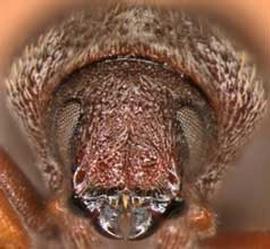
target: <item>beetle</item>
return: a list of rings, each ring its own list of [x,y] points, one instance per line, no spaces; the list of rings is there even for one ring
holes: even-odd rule
[[[6,82],[8,106],[30,142],[37,157],[37,164],[51,198],[43,200],[17,167],[1,151],[4,160],[1,164],[1,189],[5,202],[2,206],[21,215],[21,221],[13,221],[17,231],[21,231],[23,244],[40,248],[42,242],[47,241],[46,248],[96,248],[103,235],[111,239],[136,241],[154,235],[157,239],[157,248],[196,248],[198,240],[214,235],[216,229],[215,214],[208,203],[221,181],[227,166],[243,145],[265,112],[266,100],[262,80],[256,73],[255,68],[233,42],[214,25],[206,20],[183,11],[163,10],[153,7],[120,4],[96,9],[87,9],[73,13],[61,23],[53,27],[25,50],[21,57],[14,62]]]

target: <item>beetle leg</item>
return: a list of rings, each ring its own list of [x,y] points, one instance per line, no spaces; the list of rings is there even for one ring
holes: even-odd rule
[[[30,235],[30,231],[37,233],[51,233],[53,227],[48,225],[52,223],[52,219],[46,209],[46,207],[42,200],[41,196],[37,193],[31,184],[20,170],[10,158],[4,150],[0,147],[0,196],[1,200],[0,205],[0,226],[1,230],[0,237],[0,248],[29,248],[29,243],[31,243]]]
[[[7,200],[2,190],[0,190],[0,200],[1,198],[0,207],[0,227],[1,231],[0,236],[0,248],[4,248],[4,249],[8,248],[13,249],[17,248],[21,249],[25,249],[29,248],[30,244],[30,239],[26,231],[22,225],[16,213],[9,202]]]

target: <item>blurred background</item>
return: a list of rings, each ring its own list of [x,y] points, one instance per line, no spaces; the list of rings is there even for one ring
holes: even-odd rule
[[[236,161],[232,163],[232,168],[228,173],[220,190],[215,198],[214,205],[219,215],[218,221],[222,229],[253,230],[270,230],[270,122],[269,114],[261,126]],[[38,173],[34,170],[32,156],[28,146],[18,131],[18,127],[12,121],[5,107],[4,100],[4,79],[9,69],[10,64],[28,42],[39,33],[49,24],[59,20],[64,13],[81,5],[84,1],[76,1],[76,7],[73,0],[58,1],[54,0],[10,0],[8,1],[0,1],[0,145],[4,147],[23,168],[36,184],[40,179]],[[219,22],[247,47],[255,55],[258,65],[265,77],[266,86],[268,90],[268,70],[270,63],[270,1],[264,0],[256,1],[252,0],[200,1],[199,6],[196,0],[175,1],[161,0],[159,1],[135,1],[140,3],[161,5],[165,7],[192,8],[201,13],[205,13]]]

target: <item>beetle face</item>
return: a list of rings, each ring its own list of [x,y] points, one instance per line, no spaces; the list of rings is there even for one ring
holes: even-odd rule
[[[177,225],[158,238],[166,248],[172,234],[173,242],[177,247],[184,244],[191,248],[196,239],[214,234],[214,216],[199,206],[207,201],[222,178],[227,165],[237,152],[264,112],[266,104],[262,81],[242,51],[237,48],[210,22],[181,11],[172,11],[140,6],[112,6],[107,9],[102,5],[99,10],[88,8],[72,15],[60,25],[53,28],[32,45],[27,47],[23,55],[14,65],[7,83],[9,104],[34,146],[39,161],[38,166],[50,193],[59,199],[64,208],[60,210],[65,222],[63,239],[69,248],[73,241],[76,247],[90,247],[79,244],[93,239],[87,219],[77,219],[62,202],[71,196],[92,222],[99,232],[111,238],[132,240],[144,238],[154,232],[165,219],[176,213],[180,214],[184,207],[188,208],[185,218],[177,220]],[[180,244],[174,241],[182,236]],[[73,227],[76,220],[78,226]]]
[[[108,71],[110,67],[115,69],[111,78],[106,78],[102,85],[102,91],[96,90],[101,94],[96,97],[90,97],[93,101],[91,119],[84,124],[80,133],[81,134],[87,129],[85,139],[78,145],[79,149],[75,162],[77,166],[73,176],[73,183],[74,193],[88,213],[99,231],[110,237],[119,239],[125,237],[129,239],[139,239],[153,232],[180,191],[181,181],[181,163],[175,152],[185,153],[176,140],[179,129],[174,125],[175,111],[166,98],[167,90],[160,85],[151,82],[151,78],[147,79],[141,75],[136,77],[136,70],[146,69],[148,63],[138,62],[119,61],[115,63],[111,62],[101,66],[101,71]],[[127,235],[121,227],[121,218],[128,220],[129,226]],[[130,71],[130,77],[126,77],[125,71],[132,67],[137,68]],[[156,66],[149,64],[148,68],[154,73]]]
[[[195,88],[190,86],[181,75],[153,62],[140,59],[119,58],[98,63],[82,69],[71,76],[58,91],[62,92],[61,97],[66,96],[69,101],[61,98],[60,102],[65,106],[58,112],[59,118],[63,114],[79,108],[81,112],[76,111],[74,126],[69,120],[67,128],[71,144],[71,161],[73,165],[72,180],[73,196],[96,227],[101,233],[111,238],[141,239],[151,234],[170,213],[173,209],[182,210],[184,206],[182,189],[184,170],[194,153],[189,153],[190,149],[197,150],[189,144],[190,140],[186,129],[186,122],[206,107],[206,103],[199,99],[200,95]],[[200,130],[203,126],[203,119],[198,118],[196,124],[199,136],[194,138],[197,144],[202,140]],[[77,101],[72,103],[69,91],[64,87],[73,89],[72,99]],[[64,134],[61,121],[56,127]],[[191,104],[189,113],[186,108],[187,103]],[[202,152],[198,151],[197,156]]]

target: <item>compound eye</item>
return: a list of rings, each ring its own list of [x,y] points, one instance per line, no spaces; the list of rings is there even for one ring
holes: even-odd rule
[[[185,140],[185,146],[187,153],[187,160],[185,161],[185,165],[184,175],[188,181],[192,181],[197,176],[205,169],[206,162],[209,157],[211,150],[216,143],[217,135],[217,128],[216,117],[213,110],[210,106],[206,97],[197,89],[197,91],[192,91],[192,98],[188,100],[188,104],[185,104],[177,110],[176,119],[181,129],[179,132],[181,135],[180,143]]]
[[[180,109],[177,113],[177,119],[180,123],[187,145],[189,153],[189,164],[188,171],[192,166],[194,172],[201,164],[203,159],[206,155],[206,147],[208,144],[207,130],[206,127],[211,120],[208,118],[208,122],[204,122],[203,118],[201,118],[201,113],[187,106]],[[207,113],[205,109],[204,114]]]
[[[79,120],[81,113],[81,106],[79,102],[75,100],[74,100],[64,103],[64,104],[56,110],[56,113],[54,123],[54,130],[56,142],[58,146],[57,146],[62,161],[66,164],[70,158],[71,140]]]

